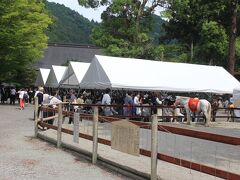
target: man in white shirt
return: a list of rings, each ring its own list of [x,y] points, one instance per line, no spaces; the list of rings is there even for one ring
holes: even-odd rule
[[[104,93],[102,100],[102,105],[111,105],[111,98],[109,94],[110,93],[110,89],[108,87],[105,91],[105,95]],[[104,114],[105,116],[109,116],[112,115],[111,107],[105,107],[103,108]]]

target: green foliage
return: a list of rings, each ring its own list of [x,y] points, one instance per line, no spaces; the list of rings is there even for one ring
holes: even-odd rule
[[[223,65],[227,54],[227,35],[223,27],[216,22],[212,21],[208,22],[207,21],[202,24],[202,28],[200,34],[200,41],[198,45],[199,51],[198,57],[201,57],[201,62],[204,62],[210,64],[219,65]]]
[[[12,82],[24,85],[29,83],[30,85],[30,80],[26,82],[27,78],[34,73],[34,69],[31,68],[34,61],[42,56],[42,50],[47,47],[47,37],[45,34],[46,29],[51,22],[51,20],[48,15],[44,11],[44,4],[39,0],[20,0],[16,1],[12,0],[2,0],[0,3],[0,73],[0,81]],[[30,77],[33,79],[36,77]]]
[[[108,5],[109,1],[107,0],[78,0],[79,4],[87,8],[96,8],[102,5]]]
[[[164,48],[163,55],[164,55],[163,59],[164,61],[173,62],[181,62],[185,63],[188,62],[190,53],[188,53],[188,49],[186,48],[188,48],[187,44],[175,43],[171,43],[173,44],[167,44],[163,46]]]
[[[45,2],[47,11],[49,12],[54,20],[54,22],[52,26],[48,29],[47,34],[49,37],[49,42],[53,43],[57,42],[58,43],[65,43],[86,44],[92,44],[90,37],[92,30],[98,23],[91,21],[79,14],[79,13],[68,8],[63,5],[58,4],[51,2],[47,2],[48,1]]]
[[[100,26],[96,27],[93,31],[92,36],[93,42],[98,46],[104,49],[105,54],[109,55],[125,57],[145,58],[150,59],[156,59],[156,53],[154,49],[156,48],[153,44],[153,37],[160,37],[159,33],[152,33],[154,23],[160,20],[155,16],[153,16],[153,9],[159,5],[153,3],[151,7],[146,6],[148,1],[117,0],[119,1],[111,1],[110,5],[106,9],[101,16],[103,21]],[[154,26],[154,30],[159,30],[159,27]]]
[[[161,43],[160,40],[163,36],[164,38],[165,32],[163,27],[162,29],[163,25],[164,23],[165,25],[166,21],[164,21],[161,17],[154,14],[153,15],[153,24],[152,29],[150,33],[150,36],[153,44],[157,44]]]
[[[228,1],[220,0],[204,1],[206,0],[183,0],[179,1],[178,0],[174,1],[169,1],[169,7],[164,14],[170,18],[169,23],[164,26],[166,32],[166,36],[171,39],[175,38],[180,42],[188,45],[188,50],[190,54],[191,42],[194,46],[194,62],[198,63],[205,64],[221,65],[226,67],[226,60],[228,48],[227,44],[228,42],[228,38],[227,34],[230,28],[229,9],[230,5]]]
[[[222,0],[214,0],[210,1],[200,0],[185,0],[177,1],[179,0],[175,0],[173,1],[169,1],[169,8],[165,11],[167,11],[168,17],[170,17],[169,22],[165,27],[169,36],[170,34],[172,38],[176,38],[181,41],[191,43],[191,41],[197,42],[198,41],[200,37],[199,33],[201,30],[202,25],[206,20],[211,21],[213,21],[217,19],[221,19],[221,15],[224,11],[226,8],[226,3]]]
[[[240,58],[240,37],[238,37],[236,41],[236,57],[238,61],[236,63],[236,68],[237,66],[236,70],[237,68],[239,72],[240,70],[240,60],[239,62]]]

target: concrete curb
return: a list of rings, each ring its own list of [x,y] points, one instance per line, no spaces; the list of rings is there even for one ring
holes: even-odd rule
[[[98,159],[97,164],[103,165],[103,166],[107,167],[107,168],[119,173],[131,178],[139,180],[144,180],[149,179],[151,178],[150,174],[145,173],[138,171],[135,169],[125,166],[119,164],[103,157],[99,155],[98,154],[97,161]],[[92,155],[92,153],[80,148],[74,146],[63,142],[61,143],[61,147],[71,150],[78,153],[85,158],[91,161]],[[57,145],[57,140],[54,139],[45,135],[39,133],[38,132],[37,137],[41,139]]]

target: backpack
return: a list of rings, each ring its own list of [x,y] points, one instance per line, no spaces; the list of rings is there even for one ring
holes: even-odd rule
[[[28,95],[25,93],[24,92],[23,99],[28,99]]]

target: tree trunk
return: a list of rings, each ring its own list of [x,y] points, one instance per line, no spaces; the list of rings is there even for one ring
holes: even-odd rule
[[[191,42],[191,51],[190,58],[190,62],[192,62],[193,58],[193,39]]]
[[[231,26],[229,38],[229,44],[228,61],[228,71],[233,75],[234,75],[235,69],[235,64],[236,60],[235,53],[236,35],[237,31],[236,21],[237,17],[237,0],[231,0]]]

